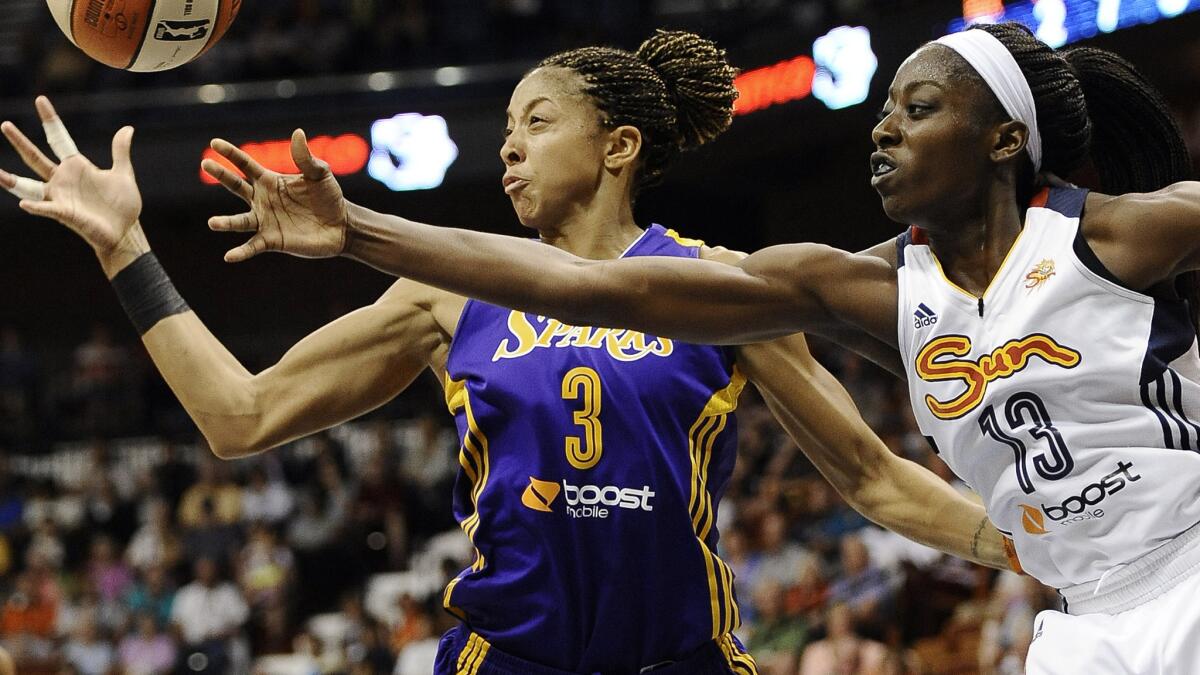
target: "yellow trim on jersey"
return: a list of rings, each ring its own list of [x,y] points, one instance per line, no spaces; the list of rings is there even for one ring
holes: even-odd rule
[[[930,256],[933,260],[939,274],[948,285],[953,289],[973,300],[977,300],[986,296],[997,280],[1007,268],[1007,264],[1017,247],[1025,231],[1024,227],[1020,231],[1001,262],[996,272],[981,295],[977,296],[954,283],[945,273],[940,261],[930,248]]]
[[[444,390],[445,400],[451,414],[455,414],[461,408],[465,405],[466,395],[467,395],[466,380],[452,380],[448,373],[445,375]]]
[[[472,631],[458,658],[456,675],[476,675],[485,659],[491,645],[482,637]]]
[[[446,383],[447,403],[453,413],[464,408],[468,427],[460,449],[458,460],[466,475],[472,481],[471,500],[474,510],[467,518],[460,522],[460,526],[474,545],[474,535],[480,525],[480,517],[478,505],[480,496],[487,483],[490,472],[490,461],[488,440],[481,430],[474,417],[469,393],[465,381],[455,381],[447,377]],[[443,607],[465,621],[465,613],[460,609],[453,606],[451,599],[454,588],[462,578],[457,576],[446,587],[443,597]],[[486,564],[486,559],[476,547],[474,561],[471,567],[473,573],[482,570]]]
[[[702,247],[706,244],[701,240],[688,238],[680,236],[674,229],[666,229],[663,235],[672,239],[682,246],[687,247]]]
[[[707,478],[715,441],[725,429],[729,415],[736,409],[739,396],[746,383],[746,378],[735,365],[728,385],[714,393],[689,431],[689,455],[691,463],[691,491],[688,508],[705,563],[710,594],[713,640],[737,628],[740,623],[740,613],[734,600],[732,585],[732,572],[707,545],[705,540],[710,532],[714,519],[711,494],[707,489]]]
[[[732,672],[742,675],[758,675],[757,665],[752,656],[740,649],[729,632],[717,638],[718,645],[725,657],[726,661]]]

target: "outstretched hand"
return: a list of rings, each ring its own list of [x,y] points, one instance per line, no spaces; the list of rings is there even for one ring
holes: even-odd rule
[[[29,213],[59,221],[87,241],[103,261],[131,239],[143,237],[137,223],[142,204],[130,158],[133,128],[126,126],[118,131],[112,141],[112,168],[105,170],[97,167],[79,152],[50,101],[44,96],[36,98],[35,105],[51,149],[60,162],[51,161],[14,123],[6,121],[0,124],[0,130],[28,167],[40,180],[16,176],[0,169],[0,186],[20,198],[20,208]]]
[[[210,217],[209,228],[215,231],[243,232],[254,233],[249,240],[224,254],[226,262],[240,262],[266,251],[277,251],[308,258],[334,257],[345,249],[348,225],[348,206],[341,189],[327,163],[313,156],[303,131],[297,129],[291,137],[291,154],[301,174],[281,174],[267,169],[239,148],[221,139],[213,139],[211,147],[241,171],[245,178],[214,160],[207,159],[202,162],[202,169],[250,206],[249,212],[231,216]]]

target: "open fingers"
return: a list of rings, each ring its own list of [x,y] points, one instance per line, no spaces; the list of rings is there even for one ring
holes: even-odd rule
[[[304,131],[296,128],[291,138],[291,151],[293,160],[306,179],[313,181],[318,181],[324,178],[329,170],[328,164],[322,160],[315,158],[312,154]]]
[[[48,201],[41,201],[22,199],[19,203],[19,207],[23,210],[32,215],[58,220],[65,223],[68,217],[68,209],[59,203]]]
[[[233,263],[245,261],[269,249],[261,236],[256,235],[242,245],[230,250],[225,254],[224,259],[226,262]]]
[[[135,129],[131,126],[124,126],[114,136],[112,142],[112,149],[113,169],[117,171],[122,171],[132,175],[133,171],[131,160],[131,147]]]
[[[0,169],[0,186],[20,199],[40,202],[45,199],[45,183],[31,179],[13,175]]]
[[[57,164],[49,159],[28,137],[23,134],[16,125],[11,122],[6,121],[0,124],[0,131],[30,169],[43,180],[49,180]]]
[[[228,216],[215,216],[210,218],[208,222],[210,229],[214,231],[233,232],[256,232],[258,229],[258,222],[252,211],[245,213]]]
[[[248,180],[255,181],[262,177],[266,172],[265,168],[238,147],[222,139],[213,139],[209,146],[216,152],[227,159],[246,176]]]
[[[253,187],[239,175],[214,160],[206,159],[202,161],[201,168],[220,183],[225,188],[248,204],[252,203]]]
[[[75,143],[48,98],[40,95],[34,102],[42,122],[47,141],[53,153],[62,161],[69,157],[79,154]]]

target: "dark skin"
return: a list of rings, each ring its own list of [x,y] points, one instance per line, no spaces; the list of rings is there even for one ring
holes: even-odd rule
[[[447,356],[466,298],[407,279],[398,280],[376,303],[338,319],[297,343],[277,364],[259,373],[248,372],[191,311],[164,318],[142,337],[149,354],[219,457],[233,458],[255,453],[359,415],[392,398],[426,367],[445,380]],[[503,236],[477,240],[513,245],[542,261],[549,250],[555,261],[616,259],[642,232],[633,219],[631,203],[644,141],[637,127],[609,125],[574,71],[542,67],[518,83],[507,110],[500,158],[506,167],[502,184],[521,223],[539,233],[541,243]],[[893,454],[866,426],[845,391],[809,354],[803,336],[786,331],[781,340],[738,348],[737,359],[742,372],[756,384],[778,419],[847,501],[880,524],[931,546],[995,567],[1006,567],[1001,536],[979,508],[922,467]],[[230,144],[215,140],[213,146],[241,169],[247,179],[210,161],[203,167],[251,205],[251,212],[210,220],[213,229],[254,232],[250,240],[226,254],[227,261],[243,260],[270,249],[307,257],[333,256],[355,243],[363,260],[382,267],[393,253],[381,235],[378,261],[372,256],[370,239],[357,227],[385,227],[393,219],[347,202],[327,166],[312,157],[300,131],[293,136],[293,155],[302,175],[283,175],[270,172]],[[114,170],[101,170],[79,155],[55,164],[10,123],[0,129],[47,187],[48,200],[20,203],[29,212],[57,219],[90,243],[109,278],[150,249],[139,223],[140,199],[129,156],[132,129],[123,129],[114,140]],[[474,284],[499,269],[531,269],[503,255],[456,271]],[[700,247],[699,255],[710,265],[737,273],[745,255],[719,248]],[[48,100],[38,99],[38,112],[47,123],[57,118]],[[560,266],[550,276],[529,282],[538,288],[565,270]],[[0,171],[0,186],[12,186],[13,177]],[[450,256],[470,253],[455,243]]]
[[[359,211],[327,227],[347,233],[341,254],[390,272],[522,310],[553,315],[571,323],[620,326],[696,342],[739,344],[770,339],[799,330],[818,332],[861,331],[896,350],[897,287],[893,241],[856,254],[817,244],[770,246],[730,266],[707,261],[651,258],[586,262],[547,247],[486,234],[425,226],[398,218]],[[1021,230],[1024,209],[1017,202],[1017,176],[1026,156],[1027,128],[1018,121],[978,122],[994,116],[995,102],[987,91],[961,77],[962,60],[941,45],[927,45],[901,65],[890,88],[884,116],[872,134],[879,151],[891,157],[898,170],[875,183],[886,213],[896,221],[923,226],[949,280],[971,296],[983,295]],[[1090,193],[1081,225],[1085,236],[1102,263],[1129,288],[1146,289],[1200,266],[1200,182],[1182,182],[1150,194],[1113,196]],[[485,264],[498,257],[515,262],[499,269]]]

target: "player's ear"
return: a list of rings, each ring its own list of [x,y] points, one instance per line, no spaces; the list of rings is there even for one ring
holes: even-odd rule
[[[638,158],[643,141],[641,133],[636,127],[629,125],[621,125],[608,132],[608,142],[604,160],[606,168],[616,170],[632,164]]]

